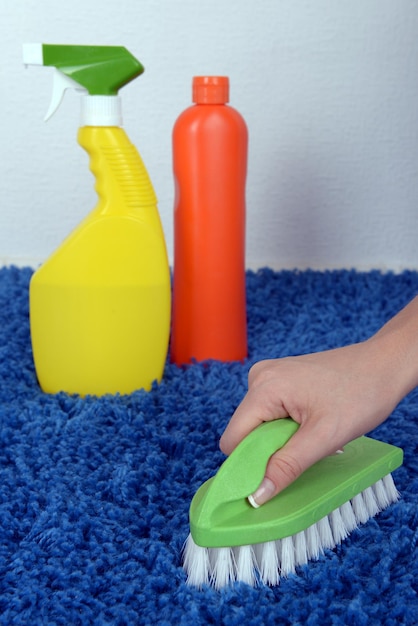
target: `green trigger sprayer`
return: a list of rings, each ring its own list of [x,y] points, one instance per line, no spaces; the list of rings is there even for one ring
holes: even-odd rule
[[[43,390],[50,393],[62,391],[81,394],[129,393],[140,388],[149,389],[153,381],[162,377],[168,346],[170,323],[170,274],[163,231],[158,213],[156,196],[147,172],[137,151],[121,127],[121,101],[118,90],[143,72],[145,68],[123,47],[29,44],[23,46],[23,60],[26,65],[41,65],[55,67],[53,95],[46,120],[57,110],[66,89],[74,89],[82,93],[81,124],[78,134],[78,142],[90,155],[90,168],[96,178],[97,206],[64,241],[52,255],[33,275],[30,285],[30,319],[33,354],[38,379]]]

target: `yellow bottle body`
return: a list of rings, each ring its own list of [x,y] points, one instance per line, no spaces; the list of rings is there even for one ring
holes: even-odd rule
[[[99,199],[98,205],[34,274],[30,284],[30,318],[32,345],[36,371],[41,388],[48,393],[64,391],[81,395],[115,393],[125,394],[141,388],[149,390],[153,381],[161,379],[168,349],[171,300],[170,275],[164,238],[153,188],[140,156],[120,127],[84,127],[79,130],[78,142],[90,155],[90,167],[96,178],[96,188]]]

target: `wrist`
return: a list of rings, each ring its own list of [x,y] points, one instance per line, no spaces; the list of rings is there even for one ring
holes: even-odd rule
[[[373,336],[365,342],[371,352],[375,368],[381,372],[382,382],[386,384],[393,396],[396,404],[413,389],[418,385],[418,298],[415,298],[411,303],[385,325]]]

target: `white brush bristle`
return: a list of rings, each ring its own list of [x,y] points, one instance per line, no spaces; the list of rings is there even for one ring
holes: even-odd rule
[[[342,541],[356,528],[400,498],[391,474],[389,474],[312,526],[292,536],[277,540],[254,545],[229,548],[206,548],[197,546],[190,535],[185,544],[184,551],[183,566],[187,573],[187,584],[196,587],[201,588],[207,584],[219,589],[236,581],[255,586],[260,582],[266,585],[274,586],[279,584],[280,578],[296,572],[297,567],[305,564],[310,560],[317,560],[325,549],[332,549]]]
[[[235,570],[236,572],[235,561],[233,551],[231,548],[224,547],[222,548],[214,548],[209,553],[209,559],[211,567],[211,582],[216,589],[222,588],[235,580]]]
[[[295,546],[292,535],[275,543],[280,544],[281,551],[280,558],[281,556],[280,567],[280,572],[282,576],[287,577],[290,573],[295,573],[296,563],[295,551]]]
[[[308,563],[309,558],[308,556],[306,540],[306,534],[303,530],[294,536],[295,554],[295,562],[300,565]]]
[[[321,543],[317,524],[313,524],[307,528],[304,532],[306,533],[306,538],[307,548],[308,560],[317,560],[322,553],[323,549]]]
[[[265,584],[273,586],[277,585],[279,581],[280,569],[280,562],[277,548],[276,541],[272,541],[264,543],[258,545],[256,550],[257,558],[257,565],[261,579]]]
[[[337,508],[330,513],[330,523],[332,530],[334,540],[334,544],[337,545],[347,538],[348,534],[341,512],[340,508]]]
[[[257,582],[255,573],[257,565],[256,557],[252,546],[241,546],[234,549],[236,568],[236,581],[243,582],[251,586],[256,586]]]
[[[320,543],[324,549],[332,549],[335,544],[331,526],[330,521],[330,516],[327,516],[318,521],[317,526],[319,537]]]

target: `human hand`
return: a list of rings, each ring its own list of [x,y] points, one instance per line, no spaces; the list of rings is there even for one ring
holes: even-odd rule
[[[220,440],[221,450],[228,456],[240,441],[262,422],[288,417],[300,424],[299,429],[281,450],[272,455],[267,466],[265,476],[260,486],[249,499],[253,506],[260,506],[295,480],[303,471],[322,458],[342,449],[345,444],[373,429],[387,418],[402,397],[402,385],[398,380],[392,363],[385,359],[386,344],[373,340],[323,352],[294,357],[261,361],[254,365],[249,372],[248,392],[234,413]]]

